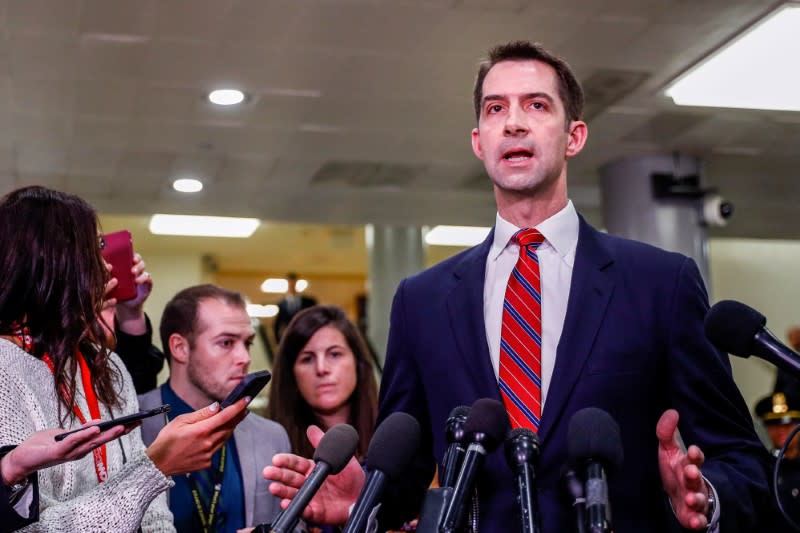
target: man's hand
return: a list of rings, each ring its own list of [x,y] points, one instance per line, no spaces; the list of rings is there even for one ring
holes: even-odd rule
[[[356,459],[352,458],[339,474],[328,477],[304,511],[303,518],[319,524],[341,525],[347,521],[350,506],[354,504],[365,481],[364,472]],[[270,481],[269,492],[282,499],[281,507],[285,509],[315,465],[314,461],[292,454],[284,453],[273,456],[272,465],[263,469],[263,476]],[[321,429],[315,426],[310,426],[306,432],[309,440],[315,448],[324,434]]]
[[[33,473],[38,470],[81,458],[97,447],[122,435],[131,429],[120,425],[111,428],[103,432],[96,426],[98,421],[91,421],[83,425],[86,429],[72,434],[60,441],[55,441],[55,436],[66,431],[62,429],[50,429],[39,431],[34,433],[3,457],[1,466],[3,481],[7,486],[20,482]]]
[[[700,469],[704,461],[704,456],[699,447],[692,445],[684,452],[679,440],[678,426],[679,416],[677,411],[670,409],[662,415],[657,425],[656,431],[659,442],[658,456],[660,472],[664,489],[669,498],[676,517],[683,527],[693,529],[705,529],[708,524],[708,487],[702,476]]]
[[[217,402],[203,409],[176,417],[160,431],[153,443],[147,448],[146,453],[157,467],[168,476],[202,470],[210,467],[213,454],[229,439],[236,426],[247,414],[246,406],[251,398],[244,398],[221,411]]]

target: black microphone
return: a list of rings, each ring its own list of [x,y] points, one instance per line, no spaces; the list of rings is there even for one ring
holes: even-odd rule
[[[454,485],[461,463],[466,452],[466,446],[464,442],[464,427],[470,408],[462,405],[457,407],[452,410],[446,422],[445,431],[446,438],[449,445],[445,453],[441,471],[440,470],[440,487],[451,487]]]
[[[588,407],[580,410],[573,415],[568,425],[568,453],[571,464],[586,467],[586,507],[588,518],[588,528],[591,533],[608,533],[613,531],[606,475],[619,468],[623,461],[623,450],[619,426],[607,412],[595,407]]]
[[[564,473],[563,477],[566,487],[572,498],[576,521],[576,533],[586,533],[587,520],[586,513],[586,502],[583,482],[579,478],[575,471],[571,469],[567,469]]]
[[[799,378],[800,376],[800,354],[786,346],[766,327],[767,318],[754,309],[740,302],[732,300],[723,300],[711,307],[705,319],[705,332],[708,339],[718,348],[733,355],[745,358],[754,355],[767,361]]]
[[[521,513],[522,533],[539,533],[541,529],[539,522],[539,515],[536,504],[535,467],[540,452],[538,438],[534,432],[526,428],[517,428],[508,433],[505,444],[505,452],[507,461],[515,473],[515,481]]]
[[[464,427],[466,440],[469,444],[457,479],[453,489],[453,494],[443,517],[442,525],[440,529],[442,533],[452,533],[459,527],[465,516],[466,504],[474,486],[476,476],[484,461],[487,454],[495,450],[503,440],[509,428],[509,420],[505,407],[497,400],[486,398],[475,401],[471,408]]]
[[[337,474],[345,467],[356,451],[359,439],[357,432],[352,426],[345,424],[338,424],[329,429],[324,435],[315,451],[313,458],[316,464],[286,509],[280,512],[273,522],[270,528],[271,533],[286,533],[294,529],[303,511],[320,487],[328,475]]]
[[[369,473],[342,533],[360,533],[366,531],[369,516],[373,509],[380,501],[385,485],[389,481],[398,479],[411,462],[414,456],[418,452],[420,441],[420,426],[415,418],[403,412],[395,412],[388,416],[376,430],[370,442],[366,460],[366,466]]]

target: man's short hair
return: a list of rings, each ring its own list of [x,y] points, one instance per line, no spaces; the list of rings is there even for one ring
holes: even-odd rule
[[[161,318],[159,330],[163,350],[169,361],[172,356],[169,345],[169,338],[176,333],[187,339],[191,348],[193,349],[196,335],[200,334],[198,320],[198,309],[201,302],[210,299],[216,299],[230,306],[246,309],[246,302],[240,293],[219,287],[212,284],[202,284],[183,289],[174,296],[166,305]]]
[[[487,58],[480,63],[474,86],[473,96],[476,121],[480,121],[483,94],[483,83],[488,73],[495,64],[505,61],[536,60],[551,66],[555,70],[558,80],[558,92],[565,109],[567,127],[571,121],[580,120],[583,111],[584,99],[583,91],[569,65],[563,59],[548,51],[540,44],[527,41],[516,41],[497,46],[490,50]]]

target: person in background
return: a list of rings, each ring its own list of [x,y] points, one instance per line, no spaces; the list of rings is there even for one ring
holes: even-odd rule
[[[317,300],[312,297],[301,294],[297,291],[298,274],[291,272],[286,275],[288,283],[288,290],[284,297],[278,303],[278,313],[274,319],[273,328],[274,337],[276,343],[280,343],[284,331],[294,316],[302,310],[308,308],[317,304]]]
[[[108,349],[100,317],[108,275],[99,249],[97,215],[85,201],[75,196],[36,186],[14,190],[0,200],[0,300],[0,446],[14,445],[47,428],[78,429],[91,420],[116,418],[139,411],[131,379],[117,355]],[[174,419],[148,448],[143,445],[138,427],[95,450],[85,457],[38,471],[40,517],[31,527],[38,531],[134,531],[140,527],[145,531],[174,531],[172,516],[167,507],[165,493],[172,483],[170,476],[206,467],[214,451],[220,447],[246,413],[246,402],[242,401],[220,412],[218,403]]]
[[[772,456],[776,458],[793,430],[800,421],[800,397],[794,394],[779,392],[775,392],[758,401],[755,407],[755,414],[762,422],[770,440]],[[789,444],[782,460],[778,465],[778,485],[776,498],[780,500],[781,504],[792,520],[800,525],[800,436],[795,435]],[[781,516],[777,525],[770,530],[777,532],[797,531]]]
[[[169,417],[191,412],[199,407],[215,401],[223,401],[246,375],[251,360],[249,351],[255,335],[242,294],[209,284],[182,289],[165,305],[159,329],[162,342],[169,359],[170,375],[168,382],[138,398],[143,409],[150,409],[168,402],[172,407]],[[233,533],[243,528],[271,522],[279,510],[279,501],[267,491],[267,484],[259,472],[263,466],[270,463],[274,454],[289,451],[290,447],[286,431],[274,422],[251,413],[237,426],[232,436],[213,457],[208,468],[177,479],[169,492],[169,506],[175,518],[177,532],[213,531],[220,533]],[[153,417],[142,422],[142,437],[146,445],[156,440],[165,423],[163,419]]]
[[[309,427],[316,426],[324,431],[339,423],[348,423],[356,429],[360,438],[356,457],[364,458],[374,430],[377,408],[377,386],[373,368],[367,347],[357,328],[340,307],[317,305],[299,312],[288,326],[277,352],[269,396],[268,415],[287,429],[293,453],[308,458],[312,458],[314,449],[306,435]]]
[[[135,253],[131,270],[135,277],[137,294],[133,299],[119,302],[112,298],[105,301],[102,317],[105,324],[113,325],[113,348],[125,365],[132,378],[137,394],[142,394],[156,388],[158,374],[162,370],[165,359],[164,353],[152,343],[152,328],[150,320],[144,311],[144,305],[153,288],[153,277],[145,270],[146,264],[139,253]],[[112,271],[111,277],[107,285],[106,294],[110,293],[118,283]]]
[[[3,481],[0,485],[0,533],[15,531],[38,520],[39,509],[38,470],[81,458],[99,446],[119,437],[127,430],[124,426],[116,426],[102,432],[89,423],[84,430],[68,436],[60,441],[55,441],[55,436],[64,432],[60,429],[52,429],[37,431],[16,446],[3,446],[0,450],[0,477]]]

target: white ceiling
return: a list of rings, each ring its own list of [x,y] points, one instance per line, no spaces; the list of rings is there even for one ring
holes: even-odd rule
[[[662,93],[667,82],[777,4],[771,0],[0,0],[0,193],[33,182],[78,193],[106,214],[149,214],[155,212],[205,213],[256,216],[269,220],[337,223],[491,224],[494,212],[493,199],[480,164],[473,158],[468,141],[473,122],[471,89],[475,66],[491,45],[514,39],[537,40],[568,59],[588,89],[590,135],[588,148],[570,167],[570,193],[579,208],[600,224],[597,167],[618,157],[679,151],[704,158],[707,180],[737,205],[737,215],[718,235],[800,238],[800,228],[791,222],[800,188],[800,113],[676,108]],[[203,100],[208,90],[225,85],[241,86],[251,97],[237,109],[215,108]],[[204,192],[190,197],[171,191],[171,180],[186,175],[198,176],[207,183]]]

